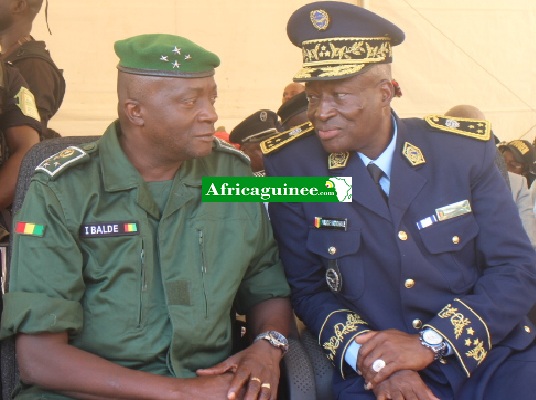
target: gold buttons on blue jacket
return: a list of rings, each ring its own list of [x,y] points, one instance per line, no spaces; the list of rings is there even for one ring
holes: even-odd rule
[[[406,231],[401,230],[401,231],[398,232],[398,236],[400,240],[404,241],[408,239],[408,235]]]
[[[526,332],[529,333],[531,333],[531,328],[528,326],[526,326],[524,327]]]
[[[458,244],[460,243],[460,237],[458,236],[454,236],[452,239],[453,244],[457,245]]]
[[[405,287],[409,289],[410,288],[411,288],[415,285],[415,281],[413,279],[409,278],[410,279],[406,279],[405,283]]]
[[[421,320],[420,319],[417,319],[413,320],[412,324],[413,328],[418,329],[420,329],[421,328],[423,324]]]
[[[327,250],[330,255],[335,255],[337,251],[335,247],[333,246],[332,246],[327,249],[329,250]]]

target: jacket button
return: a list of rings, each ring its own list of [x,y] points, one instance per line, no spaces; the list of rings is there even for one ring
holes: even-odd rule
[[[525,330],[527,333],[531,333],[531,328],[529,326],[525,326]]]
[[[408,238],[407,232],[405,231],[399,231],[398,234],[399,239],[403,241],[407,240]]]
[[[423,324],[421,320],[420,319],[416,319],[412,322],[412,326],[416,329],[420,329],[421,328]]]
[[[405,281],[405,287],[409,289],[410,288],[412,288],[415,284],[414,280],[410,278]]]
[[[454,236],[452,239],[453,244],[457,245],[458,244],[460,243],[460,237],[458,236]]]
[[[335,247],[333,246],[332,246],[327,249],[329,250],[327,250],[330,255],[335,255],[337,251]]]

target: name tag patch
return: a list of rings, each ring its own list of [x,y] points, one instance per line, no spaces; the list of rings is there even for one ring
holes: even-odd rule
[[[343,218],[315,217],[314,224],[315,228],[320,229],[334,229],[347,231],[347,219]]]
[[[92,223],[81,225],[79,232],[80,237],[87,238],[103,237],[126,236],[130,236],[139,235],[138,222],[134,221],[120,221],[118,222],[106,222]]]

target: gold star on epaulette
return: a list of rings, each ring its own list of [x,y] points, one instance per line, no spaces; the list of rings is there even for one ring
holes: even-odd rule
[[[453,133],[459,135],[464,136],[483,141],[489,140],[491,136],[491,122],[484,120],[479,120],[467,118],[455,117],[440,115],[429,115],[424,118],[427,123],[431,126],[442,131]]]

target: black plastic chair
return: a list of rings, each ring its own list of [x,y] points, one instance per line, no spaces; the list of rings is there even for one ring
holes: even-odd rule
[[[296,334],[289,337],[290,349],[283,359],[281,369],[281,380],[278,400],[315,400],[315,380],[312,366],[301,341]],[[14,212],[18,211],[21,207],[36,166],[47,158],[71,145],[78,145],[96,140],[101,136],[66,136],[43,141],[35,145],[25,156],[21,165],[12,208]],[[11,399],[11,394],[19,381],[19,374],[13,337],[0,342],[0,371],[2,386],[2,400]],[[10,252],[8,251],[8,261],[7,270],[9,274],[9,266]],[[237,328],[240,329],[239,324],[237,320]]]
[[[24,200],[24,196],[28,188],[36,166],[40,164],[45,159],[71,145],[76,145],[97,140],[100,136],[67,136],[43,141],[33,146],[27,153],[22,161],[20,169],[12,206],[12,212],[14,213],[20,209]],[[16,359],[14,339],[10,338],[0,342],[0,371],[2,386],[2,399],[7,400],[11,398],[11,393],[18,382],[19,378],[19,373]],[[9,274],[10,248],[9,246],[7,258],[7,270]],[[6,288],[8,291],[8,278],[6,275]]]

